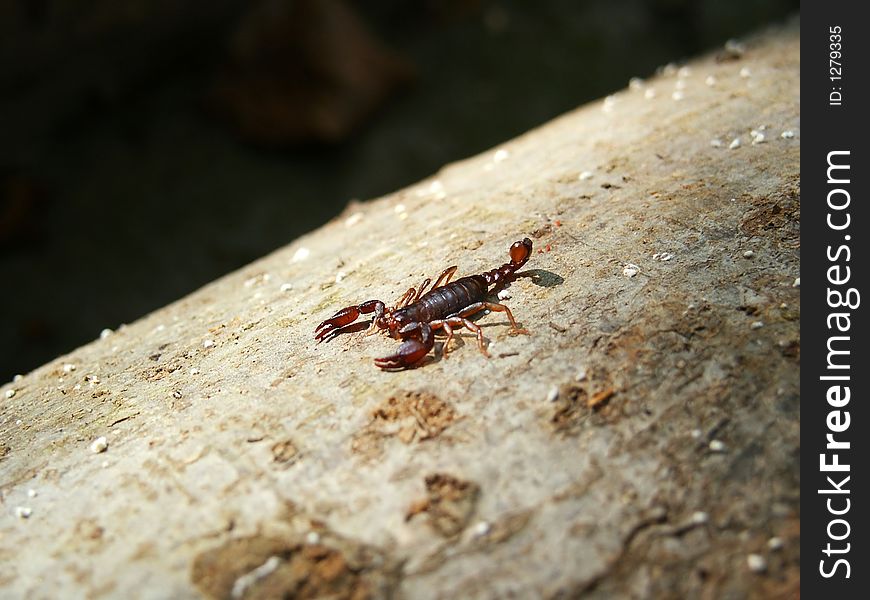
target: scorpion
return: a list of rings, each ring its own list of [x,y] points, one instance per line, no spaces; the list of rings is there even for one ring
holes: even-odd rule
[[[453,265],[441,273],[430,290],[425,292],[431,281],[428,277],[417,289],[412,287],[405,292],[393,308],[387,308],[382,300],[373,300],[341,309],[315,328],[315,338],[318,343],[361,324],[353,324],[359,316],[374,313],[368,332],[373,333],[378,330],[386,330],[390,336],[402,342],[395,354],[374,360],[375,365],[384,370],[403,370],[419,364],[434,346],[434,332],[441,329],[446,335],[441,354],[446,360],[449,345],[456,329],[465,328],[476,334],[479,349],[484,356],[489,357],[481,328],[467,317],[484,310],[505,313],[511,325],[510,335],[528,334],[528,331],[519,327],[510,309],[504,305],[487,301],[487,296],[515,278],[515,274],[527,261],[532,251],[532,242],[528,237],[512,244],[509,250],[510,261],[495,269],[484,273],[450,281],[458,267]]]

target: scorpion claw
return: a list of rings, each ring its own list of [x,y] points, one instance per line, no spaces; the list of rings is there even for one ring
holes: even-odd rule
[[[431,347],[416,339],[406,339],[400,346],[396,354],[374,360],[375,365],[384,370],[393,370],[404,369],[412,366],[422,360],[428,353]]]
[[[331,318],[324,321],[315,329],[315,339],[319,342],[323,340],[332,332],[341,327],[353,322],[360,314],[357,307],[348,307],[337,312]]]
[[[322,342],[328,338],[332,334],[343,326],[325,322],[315,331],[315,338],[318,343]]]
[[[330,318],[320,323],[315,330],[315,338],[319,343],[334,333],[339,334],[338,330],[352,323],[362,314],[375,313],[375,317],[372,323],[373,329],[376,325],[377,319],[384,313],[384,307],[383,303],[377,300],[370,300],[360,305],[347,307],[338,311]]]
[[[315,338],[318,343],[323,342],[337,327],[331,325],[317,332],[316,333]]]

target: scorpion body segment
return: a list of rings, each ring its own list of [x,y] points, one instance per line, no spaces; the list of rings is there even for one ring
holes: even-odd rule
[[[464,277],[437,288],[431,290],[422,296],[417,302],[393,312],[394,316],[398,321],[431,321],[445,318],[458,312],[468,306],[485,300],[488,289],[487,281],[481,276],[474,276]]]
[[[463,277],[455,281],[450,281],[457,268],[453,266],[441,273],[430,291],[423,293],[431,281],[427,278],[418,289],[410,288],[393,308],[388,308],[381,300],[370,300],[362,304],[344,308],[320,324],[315,331],[315,339],[319,342],[355,328],[354,321],[362,314],[375,313],[369,329],[387,330],[392,337],[403,341],[396,354],[374,360],[379,368],[391,370],[408,368],[421,361],[434,346],[434,330],[443,330],[447,335],[441,354],[447,358],[448,345],[454,334],[454,328],[466,328],[476,334],[480,351],[488,357],[481,328],[467,318],[485,308],[496,312],[505,312],[511,324],[511,334],[529,333],[518,326],[509,308],[501,304],[486,302],[486,296],[514,277],[515,272],[527,262],[532,250],[532,242],[528,237],[514,243],[510,249],[510,262],[483,274]]]

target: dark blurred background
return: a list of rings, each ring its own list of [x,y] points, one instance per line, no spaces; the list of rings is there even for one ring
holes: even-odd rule
[[[686,59],[798,12],[799,0],[612,0],[608,2],[485,0],[415,1],[277,0],[0,0],[0,267],[3,317],[0,332],[0,381],[5,381],[97,337],[102,329],[129,322],[285,244],[340,212],[349,200],[376,198],[431,174],[446,163],[478,153],[591,100],[624,87],[631,76],[650,76],[658,66]]]

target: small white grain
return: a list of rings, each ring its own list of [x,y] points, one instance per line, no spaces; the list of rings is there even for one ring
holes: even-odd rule
[[[283,293],[289,292],[293,289],[293,285],[290,283],[283,283],[280,287],[280,291]]]
[[[315,545],[320,543],[321,537],[319,533],[315,531],[311,531],[306,534],[306,543],[310,545]]]
[[[511,293],[507,290],[502,289],[497,293],[497,297],[501,300],[505,300],[513,298],[512,297]]]
[[[358,212],[349,216],[345,221],[345,227],[349,228],[355,225],[361,221],[363,217],[363,213]]]
[[[6,399],[10,399],[14,397],[16,393],[16,389],[7,389],[5,393],[5,397]]]
[[[433,180],[428,187],[428,193],[432,195],[437,199],[444,199],[447,195],[443,185],[440,180]]]
[[[725,452],[726,448],[725,444],[719,440],[715,439],[709,442],[709,449],[713,452]]]
[[[749,554],[747,557],[747,564],[750,570],[756,573],[764,572],[767,568],[767,563],[764,557],[758,554]]]
[[[32,510],[30,507],[22,506],[17,506],[15,509],[15,514],[17,518],[22,519],[28,519],[32,514]]]
[[[779,537],[775,536],[768,539],[767,545],[770,550],[777,551],[784,547],[784,541]]]
[[[214,340],[208,339],[207,339],[202,342],[202,347],[207,349],[215,346],[215,344]]]
[[[103,452],[107,450],[108,446],[108,442],[106,436],[100,436],[93,441],[90,446],[90,451],[93,453],[98,454]]]
[[[729,149],[736,149],[740,147],[741,145],[741,141],[739,137],[733,139],[731,143],[729,145]]]
[[[100,339],[105,339],[111,335],[112,335],[113,331],[112,329],[108,328],[104,328],[100,333],[99,335]]]
[[[559,395],[559,388],[555,385],[550,388],[547,397],[547,402],[554,402],[558,399]]]
[[[709,520],[709,513],[702,511],[697,511],[693,513],[693,514],[691,519],[693,523],[698,524],[698,525],[707,523]]]
[[[71,372],[76,370],[76,365],[72,363],[66,363],[63,365],[63,369],[64,373],[71,373]]]
[[[625,277],[631,278],[637,275],[640,269],[637,265],[630,263],[625,264],[622,272]]]
[[[792,285],[792,287],[798,288],[799,286],[800,288],[800,282],[801,278],[799,277],[797,277],[794,281]]]
[[[754,251],[752,250],[747,250],[743,253],[743,257],[749,259],[754,257],[755,255]]]
[[[741,78],[747,78],[751,77],[751,72],[749,68],[748,67],[744,67],[740,70],[739,74]]]
[[[472,532],[475,537],[480,537],[486,535],[491,529],[491,524],[486,521],[480,521],[472,528]]]
[[[504,149],[498,149],[493,156],[493,162],[498,163],[502,162],[509,157],[509,152]]]
[[[639,90],[643,88],[645,83],[644,80],[638,77],[632,77],[629,81],[629,89],[634,90]]]
[[[761,321],[756,321],[751,324],[751,329],[756,330],[762,328],[765,324]]]
[[[781,133],[781,137],[785,139],[790,139],[794,138],[795,135],[793,131],[789,130],[786,130]]]
[[[310,250],[305,247],[300,247],[294,254],[291,260],[295,263],[297,262],[301,262],[307,259],[310,255]]]
[[[582,181],[588,180],[592,178],[593,177],[593,173],[589,171],[584,171],[579,174],[578,179]]]
[[[656,94],[656,93],[655,89],[651,88],[647,88],[644,93],[644,98],[648,100],[655,98]]]
[[[28,490],[27,494],[29,498],[35,498],[38,494],[38,493],[34,488],[33,490],[32,488]]]
[[[705,79],[705,84],[710,87],[712,87],[716,85],[717,81],[717,79],[712,75],[708,75]]]
[[[745,46],[740,42],[734,39],[729,39],[724,46],[725,50],[730,54],[736,57],[742,56],[745,52]]]
[[[713,147],[719,148],[723,146],[724,145],[721,139],[719,138],[713,138],[709,144]]]

